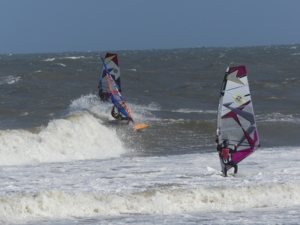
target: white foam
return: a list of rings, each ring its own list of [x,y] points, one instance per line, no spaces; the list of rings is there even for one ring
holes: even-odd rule
[[[138,70],[134,68],[135,69],[123,69],[128,71],[132,71],[136,72]]]
[[[2,131],[0,138],[0,157],[5,157],[6,160],[0,162],[0,165],[17,165],[47,162],[57,162],[77,160],[98,159],[121,156],[126,150],[121,140],[118,136],[114,128],[109,128],[102,123],[106,121],[115,120],[109,115],[112,107],[111,103],[102,103],[96,95],[90,94],[79,98],[71,102],[70,109],[70,116],[64,119],[54,119],[45,127],[41,129],[38,133],[34,133],[24,130],[10,130]],[[147,116],[151,115],[148,110],[154,106],[138,106],[134,104],[128,104],[133,115],[135,122],[144,121]]]
[[[55,58],[49,58],[45,60],[42,61],[51,62],[55,60],[57,59]]]
[[[187,113],[197,113],[201,114],[205,113],[206,114],[215,114],[218,112],[215,110],[202,110],[186,109],[179,109],[177,110],[172,110],[172,112]]]
[[[71,112],[82,111],[87,111],[98,117],[98,118],[107,119],[107,120],[111,118],[110,113],[112,106],[112,104],[107,102],[101,102],[97,96],[93,94],[88,94],[90,95],[86,95],[79,97],[81,98],[76,99],[71,102],[70,107],[69,107]]]
[[[201,187],[193,189],[169,189],[151,190],[135,193],[94,194],[80,193],[69,194],[58,190],[40,191],[34,194],[26,193],[14,194],[1,198],[0,211],[0,221],[4,222],[11,221],[17,222],[17,218],[24,220],[33,220],[81,217],[110,216],[128,214],[172,214],[202,211],[237,211],[246,210],[250,208],[275,208],[279,206],[283,207],[291,205],[297,205],[300,200],[300,184],[274,184],[272,185],[260,185],[249,187],[214,187],[206,188]]]
[[[49,58],[42,61],[50,62],[54,61],[58,59],[72,59],[70,60],[83,59],[87,57],[81,56],[69,56],[71,57],[67,57],[53,58]]]
[[[74,60],[79,59],[83,59],[87,57],[81,56],[73,56],[71,57],[62,57],[62,59],[70,59]]]
[[[274,113],[263,115],[257,115],[257,118],[262,121],[267,122],[281,122],[298,123],[296,124],[300,123],[300,120],[293,115],[292,114],[288,114],[286,115],[279,112],[272,112]]]
[[[5,84],[13,84],[21,80],[21,77],[17,76],[4,76],[6,77],[1,77],[0,80],[0,85]]]
[[[66,65],[62,63],[57,63],[57,65],[64,67],[66,67]]]
[[[107,128],[106,126],[102,125],[100,120],[87,113],[81,112],[82,113],[75,114],[65,119],[57,119],[52,121],[37,134],[22,130],[9,130],[1,132],[0,141],[0,158],[6,158],[0,162],[0,165],[15,165],[45,162],[55,162],[103,158],[116,157],[120,156],[125,150],[121,141],[116,134],[115,130]]]
[[[9,185],[11,181],[7,180],[6,194],[11,190],[10,194],[0,196],[0,222],[40,220],[47,219],[53,220],[58,218],[91,217],[130,215],[153,215],[157,214],[170,215],[205,212],[209,213],[221,211],[227,212],[269,209],[270,210],[288,207],[298,207],[300,199],[300,182],[299,178],[300,172],[298,164],[293,162],[299,162],[300,156],[295,155],[292,160],[290,154],[298,153],[299,149],[285,148],[283,149],[265,149],[255,153],[239,165],[239,176],[223,178],[218,171],[220,167],[216,153],[186,155],[162,157],[132,158],[116,158],[107,160],[83,162],[78,165],[78,170],[74,170],[74,164],[71,168],[66,164],[44,165],[43,171],[47,171],[43,180],[39,180],[42,176],[37,174],[38,168],[25,168],[18,179],[20,184],[14,182],[15,188]],[[36,183],[37,190],[28,188],[30,186],[26,177],[31,177]],[[7,176],[15,177],[18,173],[14,167],[12,171],[4,169]],[[21,187],[23,179],[27,188]],[[278,157],[280,160],[273,164]],[[64,176],[67,170],[68,176]],[[43,189],[44,185],[48,189]]]
[[[112,103],[106,102],[100,102],[99,97],[93,94],[88,94],[90,95],[85,95],[80,97],[80,98],[73,100],[70,106],[70,110],[73,111],[88,111],[100,118],[102,119],[109,120],[114,120],[111,116]],[[134,120],[136,123],[143,122],[144,122],[149,119],[154,117],[151,113],[150,111],[156,111],[160,109],[160,106],[154,103],[150,103],[150,104],[145,106],[143,105],[138,105],[128,102],[127,101],[127,105],[130,110]]]

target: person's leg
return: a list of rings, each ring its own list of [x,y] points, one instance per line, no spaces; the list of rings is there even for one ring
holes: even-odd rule
[[[238,170],[238,167],[236,163],[231,161],[230,164],[233,168],[234,166],[234,174],[236,174]]]

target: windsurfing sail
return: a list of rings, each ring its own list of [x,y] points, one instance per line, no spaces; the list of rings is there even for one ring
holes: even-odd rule
[[[108,84],[108,88],[110,95],[111,101],[118,110],[121,113],[130,120],[134,124],[131,113],[127,105],[126,106],[126,101],[122,96],[120,92],[119,87],[116,83],[111,74],[106,64],[104,59],[102,59],[106,78]],[[137,131],[149,126],[146,124],[137,124],[134,127]]]
[[[254,152],[260,146],[259,141],[259,137],[255,119],[252,101],[249,87],[247,74],[245,66],[239,66],[237,67],[229,67],[226,72],[224,78],[220,94],[219,101],[217,124],[217,138],[220,142],[227,139],[232,144],[237,144],[237,152],[232,154],[231,160],[238,163]],[[229,170],[231,166],[227,166]]]
[[[120,69],[119,65],[118,58],[117,54],[110,53],[106,53],[104,60],[102,71],[101,70],[99,81],[99,87],[103,89],[104,91],[108,91],[108,84],[106,78],[105,80],[106,76],[107,71],[108,71],[111,77],[115,82],[119,90],[121,91],[121,86]],[[104,65],[105,62],[105,67]]]
[[[108,67],[107,67],[105,62],[103,58],[103,64],[104,70],[106,73],[106,75],[105,75],[107,79],[108,87],[110,94],[111,101],[118,110],[120,112],[126,117],[132,121],[133,122],[132,116],[130,111],[126,104],[126,102],[124,98],[123,98],[115,81],[109,71]]]

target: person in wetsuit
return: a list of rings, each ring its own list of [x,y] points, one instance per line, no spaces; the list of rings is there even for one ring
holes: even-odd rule
[[[111,113],[112,117],[116,119],[117,120],[127,120],[129,124],[130,120],[131,121],[133,122],[134,121],[130,118],[122,116],[122,115],[120,111],[118,109],[116,113],[115,108],[115,107],[114,105],[111,111]]]
[[[238,170],[238,167],[236,163],[231,160],[231,154],[237,152],[237,144],[234,144],[234,149],[228,148],[229,142],[228,140],[224,140],[223,143],[219,142],[218,140],[215,141],[218,143],[217,148],[218,153],[219,151],[219,155],[221,159],[225,166],[224,172],[224,176],[227,176],[227,165],[229,165],[233,167],[234,169],[234,174],[236,174]],[[223,147],[222,145],[223,144]]]

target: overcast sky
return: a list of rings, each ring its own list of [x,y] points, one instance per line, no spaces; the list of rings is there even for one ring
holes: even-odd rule
[[[300,0],[0,0],[0,54],[19,53],[40,53],[51,52],[129,50],[182,48],[209,46],[214,47],[255,46],[300,43]]]

